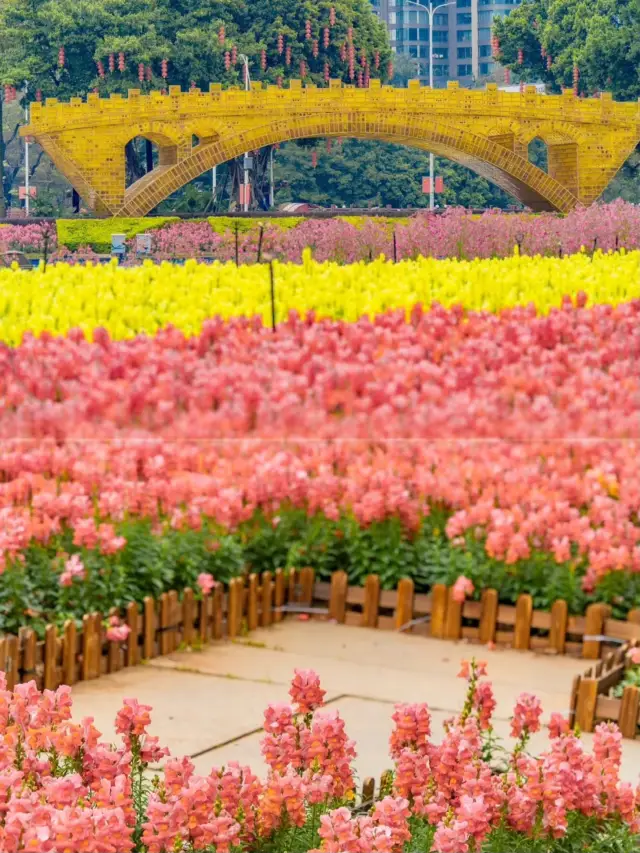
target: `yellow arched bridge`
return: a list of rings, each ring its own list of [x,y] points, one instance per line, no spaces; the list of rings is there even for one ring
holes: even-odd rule
[[[103,100],[94,94],[62,104],[53,99],[31,106],[31,124],[21,132],[35,138],[85,201],[98,215],[144,216],[175,191],[208,170],[247,151],[293,139],[323,137],[351,137],[384,140],[427,150],[469,167],[501,187],[535,211],[552,210],[564,212],[595,201],[640,141],[640,103],[617,103],[606,93],[595,99],[578,99],[570,89],[556,96],[540,95],[532,85],[522,93],[506,93],[491,84],[484,90],[465,90],[450,82],[447,89],[434,90],[413,81],[407,89],[396,89],[373,80],[365,90],[333,81],[324,89],[292,80],[288,89],[254,84],[251,93],[212,84],[208,92],[170,87],[168,94],[130,90],[127,98],[115,95]],[[159,165],[127,189],[125,175],[125,145],[139,135],[159,146]],[[545,141],[548,152],[548,173],[528,161],[528,145],[535,137]]]

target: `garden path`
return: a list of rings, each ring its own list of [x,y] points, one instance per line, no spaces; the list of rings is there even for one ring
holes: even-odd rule
[[[339,709],[358,751],[356,765],[359,777],[378,776],[390,763],[387,752],[394,702],[427,701],[432,711],[434,738],[441,739],[443,722],[461,707],[466,682],[457,678],[459,660],[473,656],[487,659],[497,703],[494,720],[497,733],[508,739],[509,718],[516,696],[523,691],[535,693],[542,700],[546,721],[553,710],[566,713],[573,676],[587,668],[583,660],[507,650],[490,651],[479,646],[363,628],[356,628],[311,621],[288,620],[270,628],[253,632],[248,640],[213,643],[201,651],[184,651],[151,660],[148,664],[73,686],[74,717],[93,716],[98,729],[108,738],[113,737],[113,720],[123,697],[133,696],[153,706],[151,731],[178,756],[188,754],[193,758],[197,771],[204,773],[233,759],[249,764],[259,774],[263,767],[259,745],[264,708],[268,702],[288,701],[287,690],[294,668],[313,668],[319,673],[329,706]],[[640,741],[623,741],[623,777],[635,783],[640,772]],[[532,739],[533,751],[544,749],[547,734],[541,732]]]

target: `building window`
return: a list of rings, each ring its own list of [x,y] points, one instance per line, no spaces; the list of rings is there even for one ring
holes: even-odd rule
[[[472,30],[457,30],[457,39],[458,43],[463,42],[472,41]]]
[[[471,13],[457,13],[457,25],[471,25],[472,18]]]
[[[492,49],[491,45],[485,45],[479,45],[479,53],[480,57],[490,57],[492,54]]]
[[[418,39],[418,32],[417,28],[410,28],[407,30],[407,34],[406,38],[410,41],[417,41]]]
[[[494,63],[490,62],[491,63],[480,63],[479,70],[481,75],[489,75],[493,73],[494,67]]]
[[[448,26],[448,14],[435,14],[433,20],[434,26]]]
[[[481,11],[478,15],[478,21],[479,25],[490,25],[492,22],[494,13],[491,11]]]
[[[448,31],[433,31],[432,35],[432,39],[433,43],[448,43]]]
[[[479,41],[490,41],[491,37],[491,28],[478,28],[478,35]]]
[[[472,47],[457,47],[457,59],[472,59]]]
[[[457,67],[457,76],[459,77],[472,76],[472,64],[459,64]]]
[[[413,58],[417,58],[418,56],[418,47],[413,45],[408,47],[409,56]]]
[[[471,6],[471,0],[457,0],[456,4],[457,8],[470,8]]]
[[[443,48],[439,47],[434,49],[433,56],[434,61],[439,60],[449,60],[449,48]]]
[[[448,65],[433,65],[433,71],[434,77],[448,77]]]

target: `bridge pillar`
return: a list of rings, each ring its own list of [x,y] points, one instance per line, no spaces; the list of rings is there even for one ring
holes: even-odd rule
[[[548,174],[556,180],[577,197],[579,196],[578,151],[578,146],[574,143],[565,143],[561,144],[553,144],[548,146]]]

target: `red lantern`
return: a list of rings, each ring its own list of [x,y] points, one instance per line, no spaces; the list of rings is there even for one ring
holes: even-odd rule
[[[517,58],[518,64],[521,65],[523,64],[524,57],[522,48],[518,50]]]
[[[364,48],[361,50],[360,57],[360,64],[362,68],[366,68],[367,62],[366,52]]]
[[[190,90],[193,91],[196,89],[196,82],[192,80],[190,83]]]
[[[364,72],[364,88],[369,88],[370,78],[369,70],[367,66]]]
[[[328,62],[324,62],[324,79],[327,84],[329,83],[330,79],[330,66]]]
[[[377,71],[380,67],[380,53],[377,49],[374,53],[374,64]]]
[[[140,82],[144,81],[145,68],[143,63],[139,63],[138,68],[138,78]]]
[[[35,99],[38,103],[42,102],[42,90],[38,89],[35,94]]]
[[[313,41],[312,50],[312,54],[314,58],[318,58],[319,52],[319,43],[317,39]]]
[[[329,22],[331,27],[335,26],[336,20],[336,14],[335,7],[331,7],[330,10]]]
[[[573,90],[575,95],[577,96],[578,92],[580,75],[578,66],[574,64],[573,71]]]
[[[151,83],[153,78],[153,71],[151,66],[147,66],[145,73],[145,76],[146,82]]]
[[[285,62],[287,66],[291,66],[292,56],[292,51],[290,46],[286,46],[285,57]]]
[[[120,72],[124,72],[125,70],[125,54],[121,51],[118,56],[118,68]]]
[[[224,55],[224,59],[225,69],[228,73],[231,67],[231,55],[229,51],[226,51]]]
[[[391,59],[388,63],[387,68],[387,79],[392,80],[394,76],[394,65]]]
[[[511,73],[509,68],[505,68],[504,73],[504,77],[505,83],[506,85],[510,85],[511,79]]]
[[[546,50],[544,46],[541,46],[541,56],[543,59],[546,58]]]
[[[318,162],[317,150],[313,149],[311,155],[311,160],[312,168],[317,168]]]
[[[300,70],[300,75],[301,79],[305,79],[307,73],[306,64],[304,60],[302,60],[301,59],[299,68]]]
[[[234,67],[237,63],[237,61],[238,51],[236,45],[232,46],[231,55],[231,62]]]
[[[349,27],[347,31],[347,39],[349,43],[353,43],[353,27]]]
[[[279,34],[277,40],[277,45],[278,55],[282,55],[284,51],[284,36],[281,34]]]
[[[109,70],[112,74],[115,70],[115,59],[114,54],[110,54],[108,62],[109,66]]]
[[[225,27],[224,25],[221,25],[218,32],[218,39],[219,43],[221,46],[224,44],[226,32]]]
[[[267,68],[267,54],[265,49],[261,49],[261,68],[264,72]]]
[[[546,60],[546,64],[547,70],[550,70],[552,67],[552,59],[551,55],[547,55]]]
[[[312,32],[311,21],[307,20],[305,24],[305,36],[306,40],[311,40],[312,36]]]
[[[58,65],[60,68],[64,68],[65,64],[65,50],[64,46],[59,48],[58,57]]]
[[[359,71],[358,74],[357,80],[357,84],[359,88],[363,88],[364,84],[364,75],[362,71]]]
[[[341,44],[340,53],[340,57],[342,62],[345,62],[347,57],[347,50],[346,43]]]
[[[102,80],[105,76],[105,74],[104,67],[102,61],[98,60],[96,64],[97,68],[98,75]]]
[[[324,28],[323,37],[323,46],[325,50],[329,48],[330,44],[330,30],[328,27]]]
[[[332,149],[332,141],[331,139],[327,139],[326,142],[326,147],[327,153],[331,153]]]
[[[161,62],[161,75],[164,80],[168,77],[168,61],[165,57]]]

